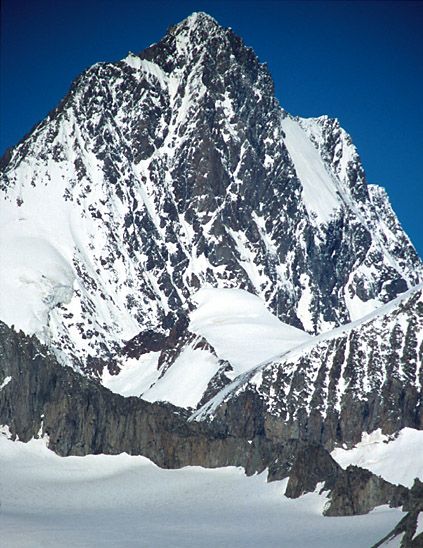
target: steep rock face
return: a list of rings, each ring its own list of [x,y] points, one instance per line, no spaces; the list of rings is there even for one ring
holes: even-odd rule
[[[166,335],[187,307],[186,300],[202,285],[244,288],[260,296],[281,320],[315,334],[344,323],[380,306],[422,279],[422,265],[380,189],[366,185],[363,169],[353,143],[337,122],[326,117],[311,119],[294,118],[281,109],[274,96],[272,80],[266,68],[230,29],[223,29],[210,17],[200,12],[171,28],[162,40],[141,53],[115,63],[100,63],[88,69],[75,82],[58,108],[3,160],[0,252],[5,259],[0,276],[8,297],[1,302],[0,318],[49,343],[61,361],[99,377],[104,366],[116,372],[125,360],[124,344],[140,333]]]
[[[289,352],[278,360],[273,360],[240,376],[192,415],[191,420],[216,422],[228,433],[253,437],[260,432],[270,439],[281,440],[296,438],[331,448],[337,443],[346,443],[349,447],[360,441],[362,433],[382,428],[385,433],[394,433],[406,426],[421,429],[423,425],[422,393],[423,373],[423,289],[418,287],[362,320],[318,338]]]
[[[366,514],[377,506],[388,504],[392,507],[402,506],[407,500],[409,495],[409,491],[406,487],[394,485],[364,469],[354,466],[349,466],[345,471],[341,470],[331,490],[328,503],[324,511],[325,516],[341,516]]]
[[[315,491],[318,485],[324,484],[320,491],[328,493],[328,500],[325,506],[324,515],[329,516],[342,516],[366,514],[378,506],[388,504],[392,507],[407,506],[413,497],[409,489],[401,485],[394,485],[369,471],[356,466],[349,466],[345,471],[321,445],[303,444],[302,448],[296,452],[295,459],[289,472],[289,479],[285,493],[287,497],[296,498],[306,493]]]
[[[285,496],[292,498],[297,498],[306,493],[313,492],[319,483],[324,482],[327,489],[332,488],[336,481],[342,469],[324,448],[319,445],[305,445],[302,449],[297,452],[295,459],[289,474],[289,479],[285,493]]]
[[[113,454],[124,452],[144,455],[163,467],[176,468],[190,464],[211,467],[230,465],[242,466],[251,473],[264,470],[273,454],[271,443],[258,439],[250,444],[246,440],[220,435],[207,425],[187,424],[185,410],[166,404],[152,404],[136,398],[126,398],[112,393],[97,383],[75,372],[70,367],[61,367],[54,356],[34,337],[30,338],[21,333],[17,334],[0,321],[0,424],[8,426],[12,435],[25,442],[34,437],[48,436],[50,448],[60,455]]]

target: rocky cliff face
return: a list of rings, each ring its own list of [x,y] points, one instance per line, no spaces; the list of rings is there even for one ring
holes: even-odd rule
[[[111,392],[97,383],[75,372],[71,368],[60,366],[53,354],[34,337],[30,338],[21,333],[16,333],[1,322],[0,327],[0,424],[7,425],[13,437],[26,441],[34,437],[48,436],[49,447],[60,455],[113,454],[124,452],[144,455],[163,467],[178,467],[194,464],[210,467],[230,465],[242,466],[253,472],[264,469],[270,457],[261,447],[260,439],[253,448],[245,440],[216,434],[209,426],[186,423],[187,415],[185,411],[168,404],[150,403],[137,398],[125,398]]]
[[[379,428],[388,434],[396,432],[406,426],[421,429],[423,422],[422,393],[423,331],[423,300],[422,288],[418,287],[368,317],[315,339],[288,352],[278,360],[272,360],[241,375],[193,414],[190,420],[218,422],[228,432],[254,437],[258,433],[264,432],[268,438],[277,440],[296,438],[323,445],[331,449],[338,442],[351,446],[360,441],[362,432],[370,432]]]
[[[230,29],[223,29],[210,17],[200,12],[171,28],[160,42],[117,63],[98,63],[83,73],[74,83],[59,107],[4,159],[1,180],[2,256],[7,258],[0,274],[9,295],[1,304],[0,318],[46,341],[62,361],[98,377],[105,366],[117,371],[124,343],[140,333],[165,335],[186,309],[186,301],[202,285],[243,288],[258,295],[281,320],[315,334],[361,316],[393,298],[422,279],[422,265],[397,220],[382,189],[367,185],[359,157],[349,137],[335,120],[293,118],[277,104],[269,71]],[[12,276],[15,271],[26,271],[25,276]]]
[[[289,474],[289,479],[285,494],[288,498],[296,498],[306,493],[315,491],[318,485],[324,483],[320,491],[328,493],[328,500],[325,506],[324,515],[329,516],[341,516],[365,514],[378,506],[388,504],[392,507],[404,506],[405,509],[413,497],[412,491],[401,485],[394,485],[365,469],[355,466],[349,466],[344,470],[339,465],[321,446],[308,444],[303,446],[297,453]]]
[[[403,508],[407,513],[404,517],[391,532],[378,542],[373,548],[377,548],[381,546],[389,546],[389,544],[395,542],[402,548],[420,548],[423,544],[423,534],[419,528],[423,514],[423,486],[422,482],[416,479],[413,486],[410,491],[407,501]]]

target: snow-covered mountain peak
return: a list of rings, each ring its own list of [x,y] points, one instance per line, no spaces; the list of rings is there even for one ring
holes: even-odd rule
[[[208,14],[200,11],[201,12],[194,12],[179,23],[169,28],[169,33],[175,36],[188,33],[192,34],[196,32],[211,31],[223,31],[223,29],[216,20],[215,18]]]
[[[84,72],[74,83],[63,101],[4,161],[0,186],[2,190],[0,248],[6,250],[0,271],[10,298],[0,300],[0,318],[30,332],[43,333],[46,340],[77,364],[94,363],[98,374],[106,365],[114,370],[122,364],[121,350],[129,339],[143,333],[165,335],[186,311],[187,300],[201,287],[244,289],[258,297],[282,322],[315,335],[357,318],[397,296],[421,280],[423,267],[383,193],[367,184],[357,151],[337,121],[324,116],[316,119],[294,118],[282,110],[273,94],[272,78],[253,52],[229,29],[223,29],[210,16],[195,14],[171,29],[160,42],[117,63],[99,63]],[[33,249],[50,259],[34,261],[26,252],[28,230],[35,239]],[[16,275],[16,256],[22,257],[25,274]],[[22,310],[21,296],[25,295],[25,314],[19,316],[13,311]]]
[[[286,494],[291,497],[317,488],[317,481],[331,481],[330,516],[337,512],[337,504],[356,514],[406,495],[353,471],[339,469],[327,451],[338,445],[358,443],[365,432],[397,433],[402,427],[423,428],[423,266],[380,186],[368,185],[356,148],[337,120],[325,116],[307,119],[285,113],[274,96],[271,76],[252,51],[235,34],[204,13],[196,13],[170,29],[162,40],[137,55],[132,53],[119,62],[97,64],[82,73],[57,108],[1,161],[0,196],[0,426],[23,441],[48,434],[50,447],[62,455],[109,452],[143,454],[165,467],[243,465],[248,475],[267,469],[270,481],[290,476]],[[98,381],[88,380],[58,361]]]
[[[273,96],[273,81],[265,64],[261,64],[253,50],[245,45],[242,40],[229,28],[225,28],[219,25],[213,17],[201,12],[193,14],[178,24],[171,27],[162,39],[139,54],[141,58],[151,61],[160,66],[163,71],[174,76],[179,75],[180,79],[187,79],[191,72],[195,72],[201,83],[205,85],[216,100],[216,95],[233,95],[237,92],[232,88],[243,84],[254,85],[263,94],[267,96]]]

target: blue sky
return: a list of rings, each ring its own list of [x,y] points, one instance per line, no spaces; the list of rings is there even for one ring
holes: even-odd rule
[[[170,25],[178,22],[194,11],[207,11],[224,26],[231,26],[269,67],[275,81],[276,94],[282,106],[292,114],[307,116],[326,114],[338,118],[343,126],[352,136],[362,158],[369,182],[380,184],[386,188],[397,215],[419,252],[423,257],[423,232],[422,228],[423,190],[422,164],[423,154],[423,2],[297,1],[238,0],[176,1],[154,0],[1,0],[0,155],[8,147],[13,145],[52,109],[65,94],[72,80],[83,70],[97,61],[113,61],[124,57],[129,50],[136,52],[159,40]]]

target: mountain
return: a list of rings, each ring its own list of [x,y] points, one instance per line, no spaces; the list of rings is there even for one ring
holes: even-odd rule
[[[1,217],[1,284],[6,290],[0,306],[0,319],[38,337],[55,349],[61,361],[98,377],[106,366],[113,372],[121,368],[120,351],[127,341],[143,332],[151,341],[151,331],[165,335],[186,312],[188,299],[203,285],[241,288],[258,295],[280,320],[314,335],[354,320],[382,305],[422,280],[422,264],[397,220],[382,189],[366,183],[361,161],[349,137],[336,121],[328,118],[304,119],[289,116],[274,98],[273,82],[267,69],[231,30],[221,28],[211,16],[198,12],[170,29],[163,39],[138,55],[130,54],[118,63],[98,63],[86,71],[76,80],[61,104],[3,159]]]
[[[337,446],[353,447],[368,432],[396,435],[405,427],[422,430],[423,336],[423,265],[395,215],[383,188],[367,183],[357,150],[338,122],[325,116],[309,119],[289,115],[276,100],[270,73],[240,38],[204,13],[195,13],[170,29],[161,41],[118,62],[96,64],[77,78],[57,108],[2,159],[0,217],[0,422],[16,440],[48,436],[49,447],[62,456],[125,452],[148,457],[161,467],[241,465],[249,475],[267,469],[269,481],[289,478],[285,494],[296,498],[323,483],[330,496],[328,515],[364,513],[381,504],[412,508],[413,535],[417,527],[419,486],[399,486],[356,466],[344,468],[329,455]]]

